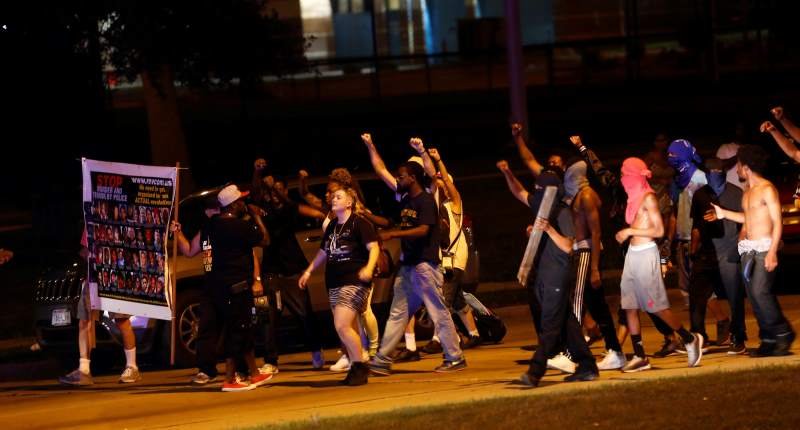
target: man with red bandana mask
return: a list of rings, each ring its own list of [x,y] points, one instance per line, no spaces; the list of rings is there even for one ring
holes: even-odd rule
[[[647,180],[651,175],[644,162],[637,158],[628,158],[623,163],[621,171],[621,183],[628,196],[624,220],[631,226],[616,233],[616,240],[621,244],[630,238],[630,245],[626,254],[620,288],[621,296],[621,308],[626,310],[628,324],[634,349],[634,357],[622,368],[623,372],[635,372],[650,369],[650,364],[645,354],[642,342],[638,313],[640,309],[657,315],[671,327],[682,338],[687,350],[689,367],[698,366],[702,356],[702,336],[691,333],[680,324],[672,313],[661,275],[659,252],[655,240],[663,236],[664,228],[656,197]]]

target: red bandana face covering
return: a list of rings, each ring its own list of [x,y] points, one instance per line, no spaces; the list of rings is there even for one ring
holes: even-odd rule
[[[621,172],[621,182],[628,196],[625,217],[627,224],[632,224],[644,198],[647,193],[652,193],[653,191],[647,180],[653,175],[647,168],[646,164],[639,158],[632,157],[625,160],[622,165]]]

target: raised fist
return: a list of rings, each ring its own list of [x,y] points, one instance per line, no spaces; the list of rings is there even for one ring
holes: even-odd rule
[[[298,173],[299,177],[302,179],[308,178],[309,176],[308,172],[306,170],[302,170],[302,168]]]
[[[428,153],[431,158],[434,162],[438,162],[442,159],[441,158],[436,148],[430,148],[428,151]]]
[[[760,130],[762,133],[775,131],[776,127],[769,121],[766,121],[760,125]]]
[[[414,137],[409,140],[409,145],[413,147],[418,154],[422,154],[425,150],[423,142],[420,138],[416,137]]]
[[[501,160],[496,163],[497,168],[502,172],[506,172],[509,171],[509,167],[507,161],[505,160]]]
[[[362,141],[367,145],[373,145],[371,134],[367,133],[363,133],[361,136]]]
[[[523,128],[522,124],[518,123],[513,123],[510,125],[511,129],[512,136],[517,137],[522,133]]]
[[[779,106],[772,109],[771,108],[771,112],[777,121],[782,121],[784,116],[784,112],[782,107]]]
[[[576,148],[580,149],[583,145],[582,141],[580,136],[576,135],[574,136],[570,136],[569,140]]]

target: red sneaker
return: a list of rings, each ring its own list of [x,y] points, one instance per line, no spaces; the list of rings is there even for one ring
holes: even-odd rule
[[[224,382],[222,388],[222,392],[229,392],[248,391],[257,388],[257,386],[248,383],[243,381],[237,377],[233,382]]]
[[[262,374],[260,373],[250,377],[250,385],[255,388],[264,385],[273,378],[273,373],[266,373]]]

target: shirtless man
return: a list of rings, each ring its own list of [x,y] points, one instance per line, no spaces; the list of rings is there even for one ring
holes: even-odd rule
[[[787,355],[795,338],[795,334],[783,314],[775,294],[771,291],[778,262],[777,251],[782,232],[781,207],[777,190],[773,184],[763,177],[766,167],[767,154],[761,147],[746,145],[740,148],[738,154],[737,173],[745,183],[742,205],[744,212],[735,212],[713,205],[718,219],[726,219],[743,224],[738,249],[741,259],[742,274],[746,291],[759,324],[761,342],[760,347],[749,355],[756,357]]]
[[[621,292],[621,308],[626,311],[631,338],[634,348],[634,357],[622,368],[622,372],[636,372],[652,368],[643,349],[638,313],[640,309],[656,314],[678,334],[686,346],[689,367],[696,367],[701,360],[703,339],[699,334],[689,332],[679,323],[671,311],[661,274],[659,251],[655,241],[664,235],[664,228],[656,196],[646,180],[652,175],[642,160],[637,158],[628,158],[623,163],[621,171],[621,182],[628,196],[625,219],[630,226],[619,231],[614,238],[621,244],[630,238],[630,245],[626,254],[620,288]]]
[[[625,365],[626,360],[617,338],[613,320],[606,302],[599,269],[600,253],[602,248],[601,239],[601,227],[599,210],[602,204],[599,195],[590,187],[587,175],[587,163],[581,160],[567,167],[564,180],[565,196],[564,201],[571,208],[575,237],[575,243],[573,257],[577,266],[573,305],[573,310],[580,323],[582,319],[584,300],[589,313],[596,322],[605,341],[606,352],[605,357],[598,365],[599,370],[619,369]],[[586,288],[587,280],[590,286]]]

